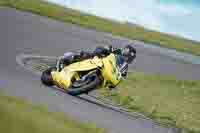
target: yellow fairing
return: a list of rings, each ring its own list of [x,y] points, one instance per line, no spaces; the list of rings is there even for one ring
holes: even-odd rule
[[[79,62],[74,63],[66,67],[72,71],[76,72],[81,71],[86,71],[94,69],[98,67],[102,67],[103,66],[102,61],[101,59],[96,56],[97,57],[92,58],[94,59],[89,59]]]
[[[94,69],[98,67],[102,67],[103,66],[102,61],[102,60],[97,57],[92,58],[94,59],[90,59],[75,63],[71,64],[72,65],[67,66],[60,72],[54,72],[56,71],[51,72],[53,79],[56,85],[61,88],[66,89],[70,87],[71,86],[71,82],[72,78],[74,78],[78,79],[79,77],[77,72],[82,71],[86,71]]]
[[[110,82],[110,85],[115,86],[120,82],[120,74],[118,69],[117,68],[115,56],[114,54],[111,54],[105,58],[102,59],[103,61],[104,66],[103,67],[101,70],[102,75],[104,78],[105,82],[109,84]]]
[[[55,71],[51,72],[51,74],[53,78],[54,83],[60,88],[66,89],[70,87],[71,83],[71,79],[78,73],[71,71],[70,71],[65,68],[60,72]]]

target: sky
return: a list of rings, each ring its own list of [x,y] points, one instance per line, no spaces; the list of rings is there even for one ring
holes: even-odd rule
[[[191,39],[200,41],[200,0],[47,0],[49,1],[69,7],[99,16],[113,19],[124,22],[126,21],[138,24],[150,29],[155,30],[162,32],[173,34]]]

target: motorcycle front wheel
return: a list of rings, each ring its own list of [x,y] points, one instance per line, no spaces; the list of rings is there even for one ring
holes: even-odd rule
[[[44,85],[49,86],[53,86],[54,84],[51,74],[52,71],[57,69],[55,68],[57,67],[51,67],[42,72],[41,79],[41,81]]]
[[[88,76],[87,77],[84,81],[80,80],[76,81],[73,82],[72,86],[68,89],[67,93],[73,96],[81,95],[82,94],[86,94],[93,90],[97,89],[97,87],[101,84],[101,80],[97,73],[93,73]]]

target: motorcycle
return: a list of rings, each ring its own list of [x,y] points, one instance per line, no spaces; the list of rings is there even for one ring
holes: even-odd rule
[[[58,59],[57,64],[55,67],[51,67],[46,70],[42,73],[41,79],[42,83],[48,86],[52,86],[55,85],[60,88],[64,90],[69,94],[75,96],[83,94],[88,94],[90,91],[104,87],[113,88],[115,88],[120,82],[122,80],[126,78],[128,69],[128,66],[136,56],[136,52],[134,48],[133,52],[129,55],[130,56],[125,58],[121,53],[122,49],[116,49],[115,52],[110,53],[108,56],[102,57],[96,56],[90,59],[88,59],[76,62],[63,67],[63,64],[62,64],[60,59]],[[46,81],[51,78],[52,71],[62,72],[63,71],[67,76],[66,77],[63,85],[57,84],[55,81],[47,83]]]

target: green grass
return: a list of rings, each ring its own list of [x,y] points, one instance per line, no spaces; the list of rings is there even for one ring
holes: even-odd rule
[[[102,133],[106,132],[102,129],[97,129],[94,125],[90,124],[82,124],[78,122],[66,117],[65,114],[48,112],[46,108],[44,107],[31,105],[20,99],[15,98],[11,97],[5,96],[0,95],[0,132],[3,133]]]
[[[87,28],[91,28],[100,31],[112,33],[113,35],[117,35],[126,37],[132,39],[140,40],[146,42],[152,43],[163,47],[170,48],[189,53],[196,55],[200,55],[200,43],[198,42],[193,41],[161,33],[145,29],[139,26],[131,26],[127,24],[118,23],[113,21],[98,17],[84,14],[78,11],[67,8],[46,2],[42,0],[0,0],[0,5],[5,6],[16,8],[20,10],[32,12],[43,16],[47,16],[58,20],[83,26]]]
[[[153,119],[164,124],[171,124],[181,128],[186,129],[194,133],[200,132],[200,81],[188,81],[176,80],[176,78],[157,75],[149,75],[139,72],[129,73],[129,78],[121,83],[118,88],[122,88],[118,92],[110,93],[104,90],[100,93],[105,97],[110,99],[124,107],[132,111],[140,112]]]

